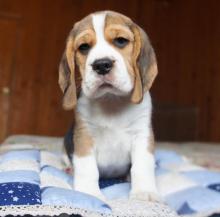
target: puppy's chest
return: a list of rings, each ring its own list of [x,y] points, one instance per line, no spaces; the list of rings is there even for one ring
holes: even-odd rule
[[[131,152],[131,147],[133,136],[131,127],[126,126],[127,121],[123,120],[119,120],[115,121],[110,119],[108,120],[102,120],[101,124],[96,123],[95,126],[89,126],[94,142],[94,148],[97,162],[100,174],[105,177],[111,177],[125,175],[129,168],[131,160],[130,154]]]
[[[125,175],[128,171],[130,167],[131,161],[131,153],[132,145],[137,141],[135,141],[138,135],[143,134],[147,136],[148,132],[148,127],[150,123],[151,107],[150,95],[146,94],[143,100],[143,102],[137,105],[130,105],[120,113],[109,115],[103,112],[99,107],[92,104],[85,98],[80,98],[78,106],[78,110],[81,115],[81,117],[92,138],[95,155],[100,174],[105,177],[113,177]]]

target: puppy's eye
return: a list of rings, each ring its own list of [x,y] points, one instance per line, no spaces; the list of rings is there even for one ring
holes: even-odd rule
[[[129,40],[125,38],[121,37],[118,37],[113,40],[113,44],[119,48],[124,48],[129,42]]]
[[[88,43],[84,43],[80,45],[78,49],[79,49],[79,51],[83,54],[87,54],[91,47]]]

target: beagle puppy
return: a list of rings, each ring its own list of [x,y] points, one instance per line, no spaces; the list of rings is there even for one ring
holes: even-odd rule
[[[71,142],[66,144],[68,154],[72,156],[72,160],[74,175],[74,189],[89,194],[93,195],[101,199],[104,199],[99,187],[99,177],[122,177],[130,173],[131,181],[131,187],[130,198],[154,201],[159,199],[155,179],[155,162],[153,153],[154,139],[151,123],[151,115],[152,105],[149,90],[157,74],[157,66],[155,54],[147,35],[140,27],[127,17],[121,14],[111,11],[101,11],[89,15],[75,24],[67,39],[66,48],[61,61],[59,69],[59,84],[64,94],[63,99],[63,107],[69,110],[74,108],[74,125],[70,133]],[[76,86],[76,79],[79,78],[80,87]]]

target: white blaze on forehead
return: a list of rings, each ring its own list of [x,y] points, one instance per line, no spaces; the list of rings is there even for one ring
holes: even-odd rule
[[[106,41],[104,33],[106,16],[106,12],[102,12],[104,13],[99,13],[92,16],[92,19],[93,27],[95,31],[96,39],[96,43],[93,50],[93,58],[97,59],[106,57],[114,60],[118,60],[123,57],[118,57],[121,55]]]
[[[92,18],[93,25],[94,31],[95,29],[97,43],[101,42],[99,41],[103,41],[105,40],[104,36],[104,32],[105,24],[106,13],[101,13],[99,14],[93,15]]]

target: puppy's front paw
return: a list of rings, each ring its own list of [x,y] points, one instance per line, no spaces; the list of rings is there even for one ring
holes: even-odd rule
[[[148,192],[142,191],[144,192],[140,192],[130,193],[130,199],[133,200],[149,201],[152,202],[162,202],[162,200],[158,193],[154,192]]]

